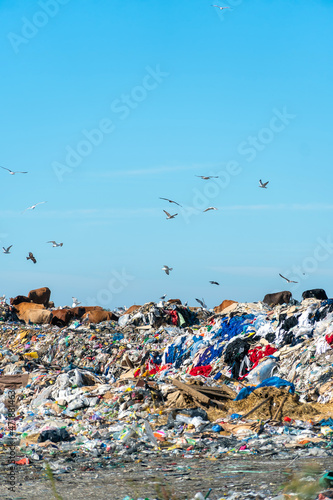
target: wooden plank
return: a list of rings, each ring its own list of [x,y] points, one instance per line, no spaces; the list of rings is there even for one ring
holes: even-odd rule
[[[174,379],[172,382],[176,387],[184,392],[189,395],[203,403],[210,405],[211,401],[211,399],[207,396],[194,389],[193,386],[185,384]]]

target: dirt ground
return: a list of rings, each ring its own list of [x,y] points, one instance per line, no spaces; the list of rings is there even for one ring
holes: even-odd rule
[[[233,492],[240,492],[240,498],[246,498],[248,492],[261,493],[257,498],[266,499],[279,493],[282,484],[287,481],[289,473],[303,470],[307,467],[318,468],[318,474],[333,468],[332,457],[295,459],[292,455],[288,458],[280,459],[278,455],[271,454],[270,456],[231,456],[220,459],[149,457],[141,461],[124,463],[109,463],[103,467],[97,462],[86,462],[80,466],[74,464],[68,472],[54,475],[54,490],[52,484],[41,467],[21,466],[15,474],[15,492],[9,491],[6,482],[6,472],[1,467],[0,478],[0,499],[5,500],[24,500],[28,499],[49,500],[55,499],[70,500],[122,500],[127,494],[136,500],[138,497],[180,500],[190,499],[200,490],[204,495],[212,488],[209,500],[215,500]],[[163,488],[170,494],[163,496]]]

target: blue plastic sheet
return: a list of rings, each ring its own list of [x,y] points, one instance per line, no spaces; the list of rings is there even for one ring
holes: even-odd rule
[[[238,401],[244,399],[255,390],[262,387],[268,387],[272,386],[277,387],[290,386],[289,392],[293,395],[295,391],[295,387],[294,384],[278,377],[270,377],[262,382],[258,385],[256,386],[252,386],[244,387],[239,393],[235,399],[235,401]]]

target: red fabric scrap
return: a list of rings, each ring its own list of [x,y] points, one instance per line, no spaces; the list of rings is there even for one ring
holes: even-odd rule
[[[326,340],[329,345],[331,345],[333,342],[333,332],[330,336],[328,333],[325,337]]]
[[[204,375],[202,376],[208,377],[210,374],[212,370],[212,366],[210,365],[206,365],[208,366],[199,366],[195,367],[190,370],[189,374],[193,376]]]
[[[263,350],[263,346],[259,346],[255,348],[248,351],[248,355],[250,362],[254,365],[250,368],[252,369],[256,367],[261,359],[263,358],[271,355],[277,351],[277,349],[268,344]]]

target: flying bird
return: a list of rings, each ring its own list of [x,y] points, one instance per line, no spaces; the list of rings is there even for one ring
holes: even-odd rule
[[[217,285],[219,286],[220,284],[218,282],[214,281],[209,281],[210,284]]]
[[[166,298],[167,294],[165,294],[159,298],[161,299],[159,300],[164,300]]]
[[[2,247],[3,249],[3,253],[8,254],[10,254],[10,250],[13,245],[10,245],[8,248]]]
[[[169,275],[169,272],[173,270],[173,268],[168,267],[170,266],[164,265],[163,269],[162,267],[163,272],[164,270],[166,274]]]
[[[216,5],[212,5],[212,6],[217,8],[221,10],[228,9],[230,9],[230,7],[223,7]]]
[[[79,302],[77,298],[73,297],[72,298],[73,302],[72,307],[74,308],[78,306],[80,304],[81,304],[80,300]]]
[[[260,184],[259,185],[260,188],[267,188],[267,184],[270,182],[268,181],[264,183],[260,180],[259,181]]]
[[[63,245],[63,243],[61,243],[57,244],[56,242],[52,240],[53,241],[49,241],[46,243],[52,243],[52,246],[55,247],[62,247]]]
[[[36,207],[37,206],[41,204],[46,203],[46,201],[42,201],[44,202],[40,202],[33,205],[25,209],[22,213],[23,213],[27,210],[34,210]]]
[[[279,273],[279,276],[284,279],[289,283],[297,283],[299,282],[293,281],[285,277]]]
[[[2,169],[7,170],[10,174],[11,175],[15,175],[17,173],[26,174],[29,172],[17,171],[13,171],[7,168],[1,166]]]
[[[159,199],[160,199],[170,202],[168,203],[173,203],[181,207],[182,206],[178,203],[172,200],[165,198],[160,197]]]
[[[204,299],[201,300],[196,298],[195,300],[205,309],[207,309],[207,305],[205,303]]]
[[[200,176],[196,175],[196,177],[198,177],[204,180],[208,180],[212,178],[218,178],[218,176]]]
[[[170,219],[176,218],[175,217],[179,214],[174,214],[172,215],[166,211],[164,209],[163,211],[167,216],[167,220]]]
[[[206,212],[212,210],[219,210],[215,207],[209,207],[202,212]]]
[[[37,262],[35,257],[34,256],[32,252],[29,252],[28,257],[26,257],[27,260],[31,260],[35,265],[36,263]]]

